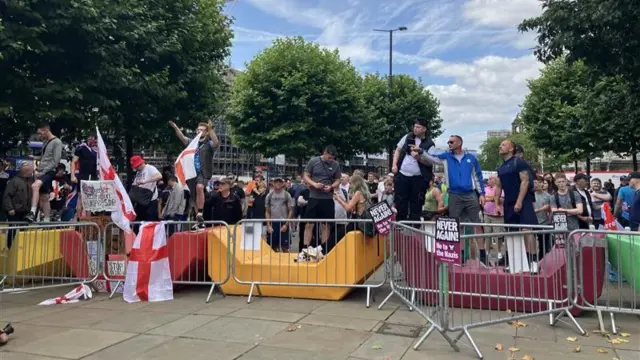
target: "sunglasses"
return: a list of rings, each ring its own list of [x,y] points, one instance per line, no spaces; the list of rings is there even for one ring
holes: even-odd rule
[[[452,145],[450,144],[454,144],[454,141],[448,141],[447,144]]]

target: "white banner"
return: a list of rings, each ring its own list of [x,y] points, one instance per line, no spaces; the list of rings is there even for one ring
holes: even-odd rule
[[[116,193],[114,181],[110,180],[90,181],[82,180],[80,188],[83,210],[94,212],[98,212],[107,211],[112,212],[117,210],[119,204]]]

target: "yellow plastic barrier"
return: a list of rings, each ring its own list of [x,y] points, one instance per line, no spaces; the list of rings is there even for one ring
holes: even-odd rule
[[[360,232],[350,232],[319,262],[296,263],[297,253],[278,253],[272,250],[263,237],[259,251],[242,250],[242,227],[238,225],[235,229],[236,243],[235,255],[231,258],[236,277],[244,283],[240,283],[232,276],[227,283],[220,285],[226,294],[237,295],[248,295],[250,290],[248,283],[255,283],[260,285],[261,296],[327,300],[341,300],[353,290],[350,286],[363,283],[384,261],[384,237],[366,237]],[[221,227],[208,232],[208,272],[213,281],[224,281],[226,264],[220,264],[221,259],[226,262],[226,257],[219,254],[226,254],[230,245],[226,227]]]
[[[53,276],[64,274],[67,268],[61,249],[61,232],[70,230],[54,229],[49,230],[17,230],[14,235],[11,248],[7,252],[5,257],[0,257],[0,273],[9,276],[5,283],[10,282],[12,276],[28,277],[49,276]],[[0,248],[7,248],[7,242],[6,244],[8,234],[4,233],[5,229],[3,229],[3,234],[0,238]]]

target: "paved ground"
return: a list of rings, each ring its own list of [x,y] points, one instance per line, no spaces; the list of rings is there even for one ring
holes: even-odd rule
[[[473,359],[475,355],[465,340],[461,340],[461,353],[455,353],[436,332],[416,352],[411,347],[419,332],[423,332],[425,321],[414,312],[410,312],[396,300],[380,311],[374,306],[368,309],[364,305],[364,292],[356,292],[343,302],[334,302],[265,298],[257,298],[249,305],[244,297],[214,297],[209,304],[205,304],[206,288],[198,288],[176,293],[174,302],[126,304],[120,298],[109,300],[103,295],[77,304],[46,306],[33,305],[47,298],[64,294],[65,290],[32,292],[0,296],[0,322],[12,321],[17,332],[9,344],[0,349],[0,360],[91,359],[118,359],[251,360],[266,359],[289,360],[401,359],[406,360],[429,359]],[[608,337],[592,332],[598,327],[594,316],[585,316],[578,320],[589,333],[587,337],[578,336],[568,325],[561,324],[554,328],[548,326],[546,317],[524,320],[520,327],[504,324],[470,330],[486,359],[552,359],[575,360],[603,359],[640,360],[640,318],[622,315],[617,319],[626,343],[612,344],[613,336]],[[495,349],[497,344],[502,344],[502,352]],[[508,348],[518,348],[517,352],[510,352]]]

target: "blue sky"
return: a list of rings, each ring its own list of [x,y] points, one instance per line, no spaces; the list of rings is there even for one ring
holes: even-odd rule
[[[388,71],[388,35],[374,32],[373,28],[388,29],[406,26],[408,30],[394,35],[394,74],[403,73],[422,79],[424,84],[440,101],[445,135],[457,134],[463,136],[466,146],[475,150],[486,137],[486,131],[509,128],[527,92],[526,81],[538,76],[541,65],[534,59],[531,49],[535,43],[533,34],[519,34],[516,28],[522,19],[538,15],[541,11],[537,0],[246,0],[231,0],[226,10],[234,19],[234,38],[231,61],[233,67],[240,69],[276,38],[286,36],[303,36],[328,48],[337,48],[343,58],[349,58],[362,73],[379,71],[385,75]],[[440,146],[445,145],[446,137],[442,136],[435,142]]]

